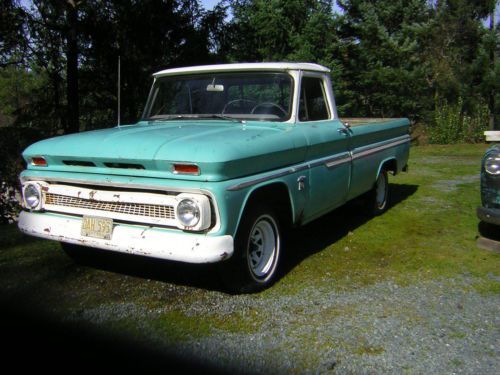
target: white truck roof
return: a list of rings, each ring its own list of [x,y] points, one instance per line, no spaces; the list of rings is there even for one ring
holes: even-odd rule
[[[226,72],[243,71],[277,71],[300,70],[311,71],[325,73],[331,72],[328,68],[317,64],[309,63],[276,62],[275,62],[265,62],[261,63],[243,63],[225,64],[209,65],[185,67],[162,70],[153,74],[154,77],[158,77],[174,75],[198,73],[215,72],[228,71]]]

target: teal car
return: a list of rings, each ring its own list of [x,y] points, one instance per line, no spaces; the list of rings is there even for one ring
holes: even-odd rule
[[[69,254],[81,253],[88,247],[190,263],[221,263],[220,273],[229,289],[239,292],[252,292],[268,287],[275,279],[283,253],[284,239],[291,227],[303,225],[364,194],[370,198],[368,205],[376,215],[387,209],[389,173],[395,175],[407,168],[410,142],[408,119],[339,119],[337,112],[328,69],[320,65],[305,63],[244,63],[169,69],[154,74],[154,80],[141,120],[135,124],[55,137],[31,145],[22,153],[28,167],[20,176],[23,194],[23,208],[19,220],[19,229],[27,234],[58,241]]]
[[[486,134],[486,139],[492,143],[482,158],[481,169],[481,205],[477,209],[477,215],[481,222],[486,224],[490,227],[492,232],[500,233],[500,142],[500,131],[488,131]]]

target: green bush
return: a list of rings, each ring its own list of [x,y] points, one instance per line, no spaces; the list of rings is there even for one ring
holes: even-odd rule
[[[40,132],[33,128],[12,126],[10,127],[0,127],[0,159],[2,162],[0,165],[0,224],[8,223],[15,221],[20,208],[19,201],[20,197],[19,174],[25,168],[25,164],[21,154],[27,146],[42,138]]]
[[[462,98],[459,98],[458,103],[451,105],[445,102],[441,105],[436,106],[433,121],[429,130],[429,143],[442,144],[471,143],[479,143],[484,141],[484,131],[488,129],[489,119],[489,114],[487,105],[481,102],[475,105],[469,113],[465,112]]]

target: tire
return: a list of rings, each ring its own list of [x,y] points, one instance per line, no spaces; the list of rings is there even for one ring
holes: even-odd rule
[[[374,216],[380,215],[386,211],[388,207],[389,191],[389,187],[388,174],[386,170],[381,170],[373,187],[368,196],[367,208],[370,214]]]
[[[500,226],[493,224],[481,221],[480,221],[478,225],[478,231],[480,235],[494,241],[500,241]]]
[[[283,243],[281,221],[274,208],[261,205],[257,205],[246,210],[239,226],[235,240],[235,251],[232,257],[223,265],[222,274],[223,282],[230,293],[248,293],[257,292],[267,288],[275,282],[282,251]]]

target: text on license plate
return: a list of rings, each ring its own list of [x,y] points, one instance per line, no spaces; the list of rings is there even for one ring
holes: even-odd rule
[[[110,240],[112,235],[113,227],[113,220],[109,218],[105,218],[88,216],[83,216],[82,221],[81,231],[81,235],[91,237],[105,239]]]

